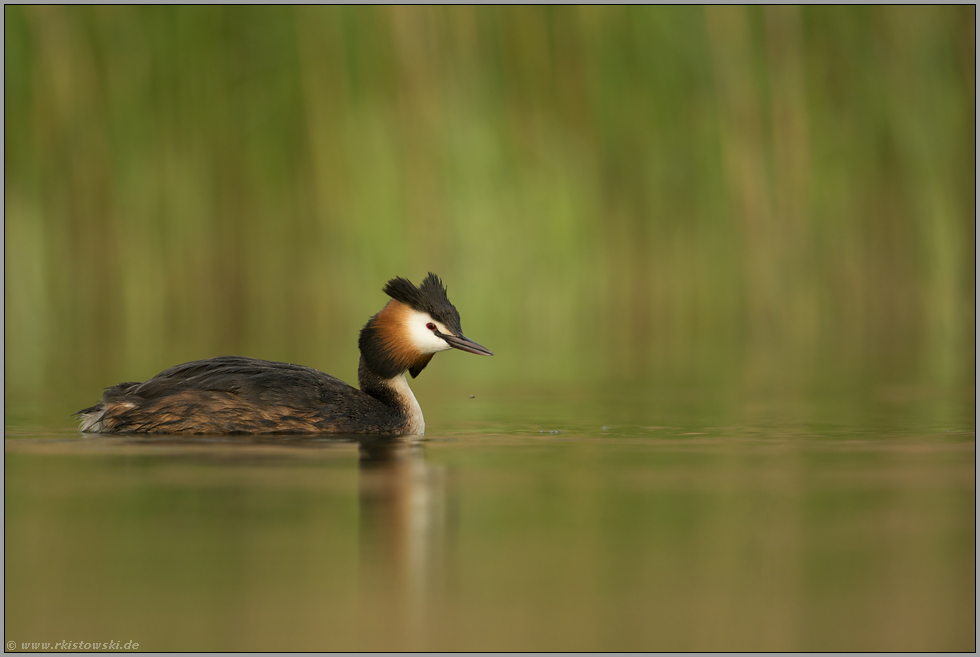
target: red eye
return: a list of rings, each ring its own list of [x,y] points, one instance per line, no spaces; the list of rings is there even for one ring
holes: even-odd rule
[[[427,328],[434,331],[437,328],[435,324],[430,322],[426,324],[426,328]]]

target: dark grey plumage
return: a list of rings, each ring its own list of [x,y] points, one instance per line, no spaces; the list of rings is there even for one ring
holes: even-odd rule
[[[101,404],[77,412],[82,417],[110,408],[114,411],[100,421],[109,425],[94,428],[100,431],[150,433],[190,433],[213,434],[246,433],[399,433],[405,419],[395,405],[385,403],[329,375],[309,367],[236,356],[225,356],[183,364],[165,370],[143,383],[129,382],[106,388]]]

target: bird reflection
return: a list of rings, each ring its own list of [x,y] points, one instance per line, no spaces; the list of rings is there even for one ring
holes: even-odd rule
[[[359,439],[360,466],[359,471],[361,589],[374,613],[383,610],[389,612],[382,627],[375,627],[376,631],[391,633],[390,640],[420,642],[427,609],[432,605],[442,567],[446,525],[446,478],[444,468],[426,463],[422,442],[412,438],[371,436]]]

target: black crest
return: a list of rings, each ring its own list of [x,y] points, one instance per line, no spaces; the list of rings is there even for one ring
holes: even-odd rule
[[[448,298],[446,287],[436,275],[430,272],[418,288],[405,278],[397,277],[390,280],[382,290],[394,299],[410,306],[415,310],[428,313],[432,317],[443,324],[457,335],[462,333],[459,314],[457,310]]]

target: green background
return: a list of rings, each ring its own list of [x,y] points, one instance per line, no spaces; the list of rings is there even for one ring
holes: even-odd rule
[[[37,400],[67,427],[68,413],[93,402],[104,385],[145,378],[178,362],[230,353],[297,362],[355,380],[357,330],[386,301],[380,287],[396,274],[418,281],[430,270],[444,277],[468,335],[497,352],[496,358],[440,357],[416,385],[546,388],[630,383],[808,391],[879,380],[951,390],[971,385],[974,373],[975,167],[975,7],[299,7],[5,7],[5,390],[8,418]]]

